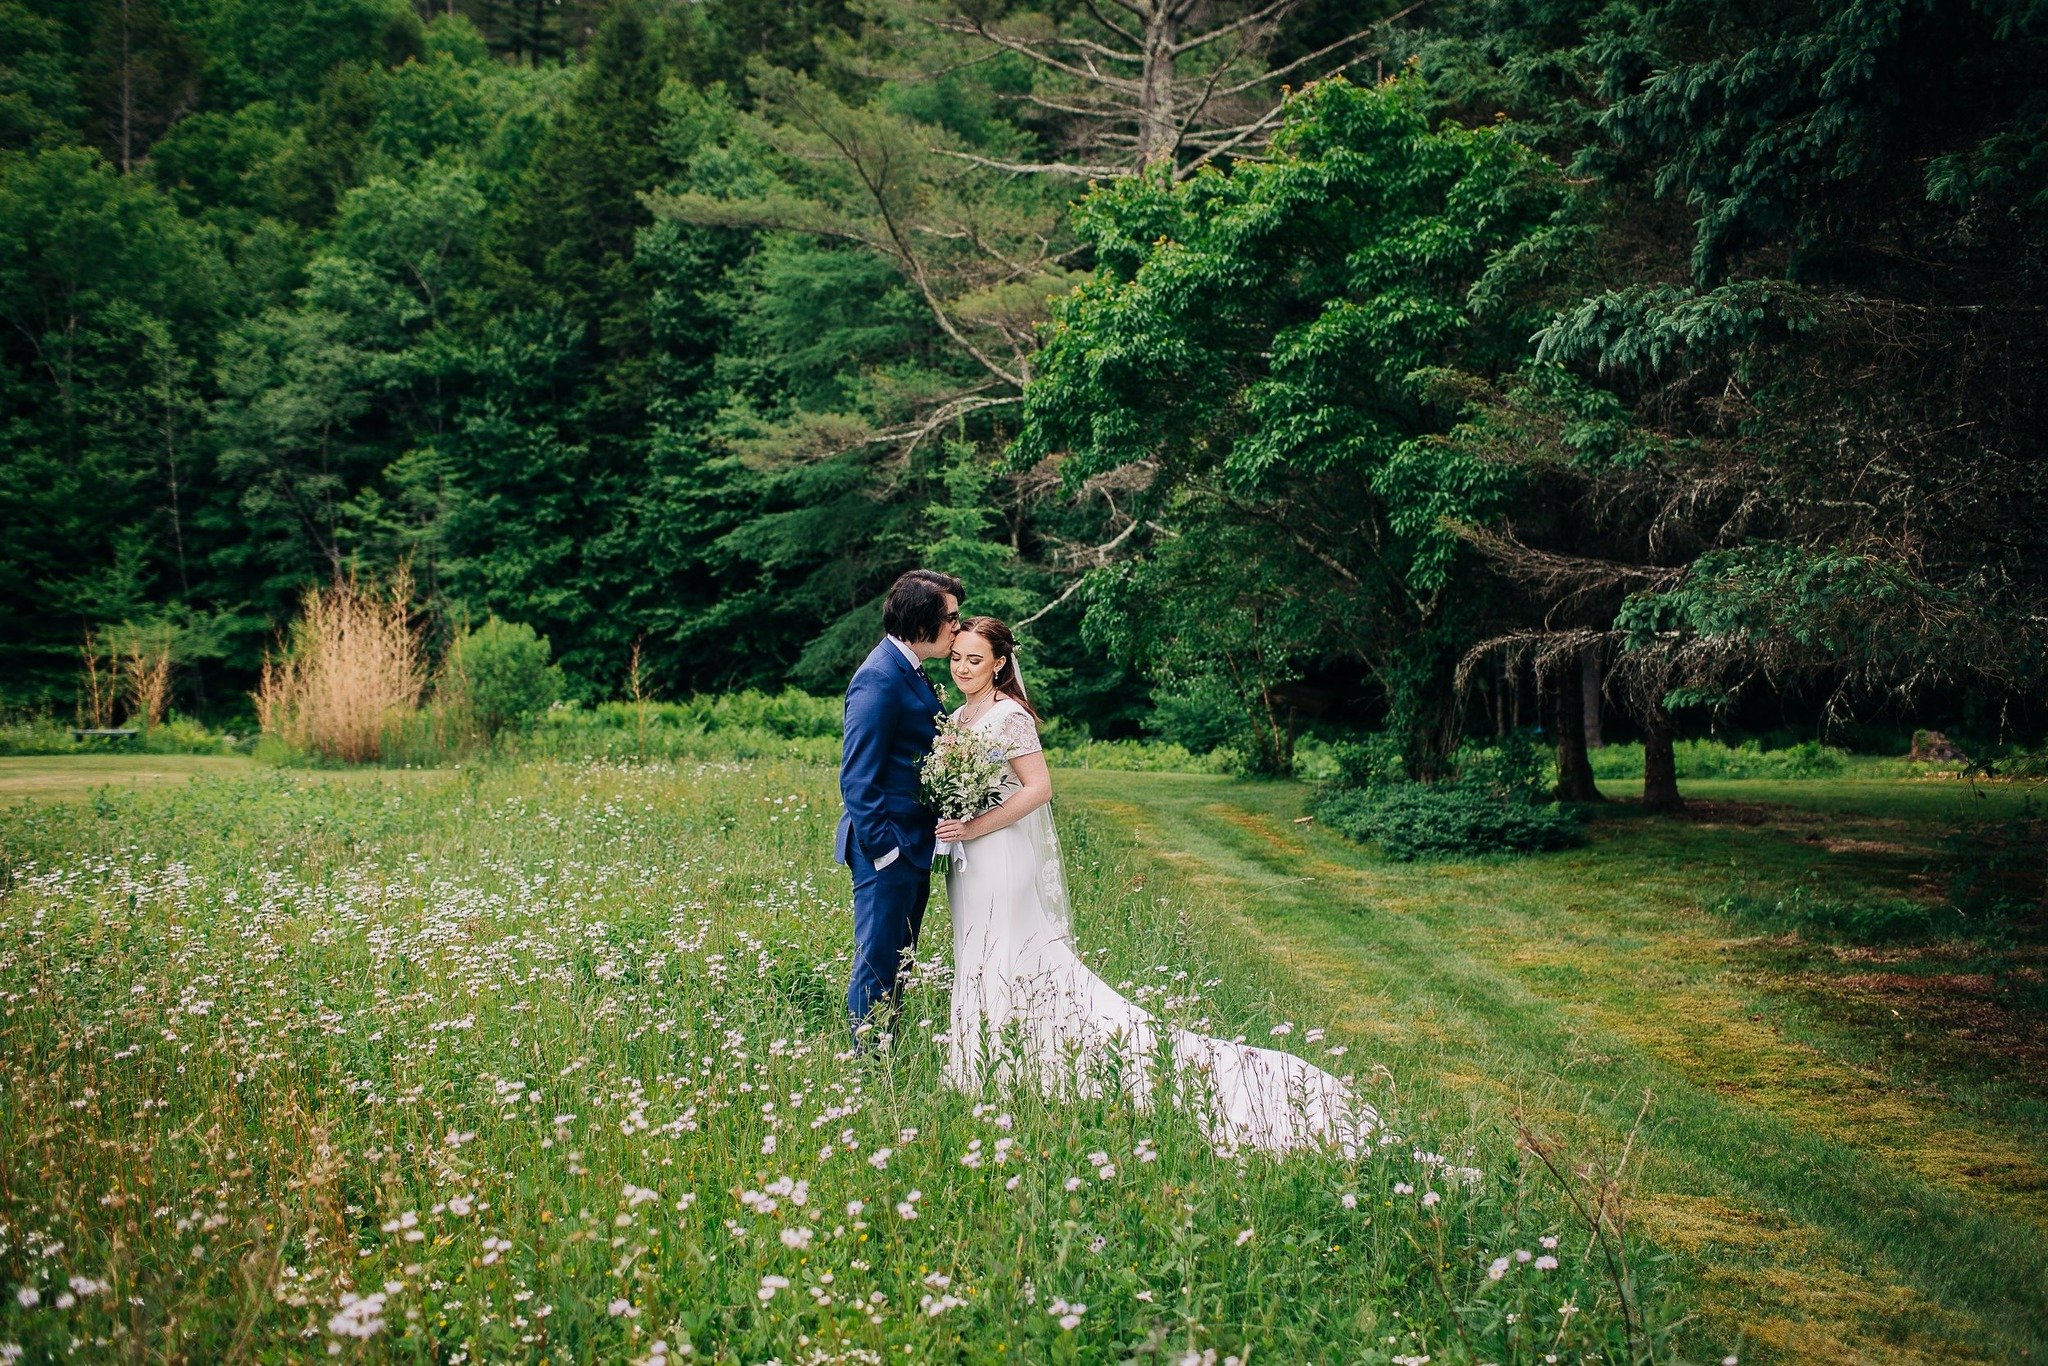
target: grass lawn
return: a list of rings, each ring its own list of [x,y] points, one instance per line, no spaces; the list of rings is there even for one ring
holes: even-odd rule
[[[1585,849],[1529,858],[1404,865],[1381,863],[1338,835],[1296,823],[1307,794],[1297,786],[1166,775],[1068,774],[1063,789],[1158,873],[1159,885],[1233,924],[1241,972],[1261,972],[1276,994],[1312,990],[1325,1016],[1370,1042],[1361,1046],[1436,1123],[1465,1117],[1506,1130],[1516,1118],[1586,1154],[1628,1155],[1631,1229],[1711,1324],[1782,1360],[2039,1359],[2048,1344],[2048,1090],[2043,1074],[2043,953],[2038,945],[1839,949],[1758,935],[1706,912],[1724,890],[1816,882],[1838,894],[1910,892],[1944,823],[1971,809],[2017,810],[2025,792],[1952,783],[1729,782],[1687,784],[1693,810],[1668,821],[1623,808],[1595,822]]]
[[[351,768],[347,769],[275,768],[244,756],[112,754],[104,755],[0,756],[0,809],[10,802],[79,801],[97,794],[107,798],[123,793],[183,784],[197,778],[266,775],[288,782],[357,784],[416,780],[445,772],[433,769]]]
[[[242,756],[152,755],[115,752],[102,755],[0,757],[0,802],[15,798],[82,797],[98,787],[129,788],[183,782],[199,774],[226,775],[254,768],[254,762]]]

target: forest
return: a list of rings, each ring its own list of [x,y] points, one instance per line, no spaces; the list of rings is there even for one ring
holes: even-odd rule
[[[308,587],[404,576],[435,648],[495,616],[546,637],[572,700],[794,687],[831,695],[873,642],[886,585],[919,563],[962,576],[974,611],[1017,622],[1028,674],[1073,737],[1155,736],[1284,773],[1302,735],[1375,733],[1411,778],[1441,773],[1465,738],[1541,724],[1558,745],[1559,791],[1585,795],[1587,735],[1644,742],[1650,804],[1671,790],[1673,742],[1714,732],[1852,741],[1897,754],[1914,726],[1944,727],[1981,747],[2038,744],[2048,719],[2048,5],[2038,0],[1463,0],[1358,6],[1327,0],[788,0],[435,0],[0,0],[0,700],[16,714],[73,715],[85,639],[147,629],[170,643],[172,707],[215,722],[237,717]]]

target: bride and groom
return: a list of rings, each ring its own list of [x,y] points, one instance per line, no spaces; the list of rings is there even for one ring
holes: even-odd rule
[[[1353,1152],[1378,1117],[1342,1080],[1293,1055],[1175,1028],[1126,999],[1087,967],[1070,934],[1066,880],[1050,809],[1052,783],[1009,629],[991,617],[960,618],[964,586],[952,576],[916,569],[896,580],[884,604],[884,637],[858,669],[847,690],[841,784],[844,807],[834,855],[852,871],[856,946],[847,1001],[856,1047],[865,1051],[892,1028],[931,890],[931,865],[941,843],[960,850],[946,877],[956,959],[945,1064],[948,1081],[965,1090],[1028,1079],[1049,1092],[1098,1094],[1106,1079],[1142,1108],[1159,1092],[1195,1110],[1219,1149],[1333,1146]],[[968,821],[938,821],[921,800],[919,767],[932,746],[942,705],[922,665],[943,658],[966,700],[952,718],[984,738],[1005,763],[1002,801]]]

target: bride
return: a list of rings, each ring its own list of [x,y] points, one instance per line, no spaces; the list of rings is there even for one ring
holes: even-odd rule
[[[969,821],[939,821],[936,833],[952,855],[948,884],[955,954],[955,978],[948,1041],[947,1078],[957,1088],[977,1091],[989,1075],[1006,1082],[1029,1077],[1049,1093],[1099,1094],[1106,1079],[1142,1108],[1153,1098],[1162,1061],[1171,1056],[1167,1094],[1198,1112],[1218,1149],[1246,1147],[1276,1150],[1334,1144],[1354,1154],[1378,1116],[1345,1082],[1289,1053],[1238,1044],[1171,1026],[1123,997],[1086,966],[1071,936],[1067,887],[1050,809],[1051,777],[1037,736],[1036,715],[1021,685],[1012,633],[1001,621],[981,616],[961,624],[949,657],[953,679],[967,697],[953,719],[988,739],[1006,760],[1005,799]]]

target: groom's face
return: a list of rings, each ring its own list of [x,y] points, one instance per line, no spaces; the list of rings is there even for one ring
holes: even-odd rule
[[[945,606],[939,626],[938,633],[933,642],[932,658],[945,658],[950,654],[961,618],[959,599],[951,594],[943,594]]]

